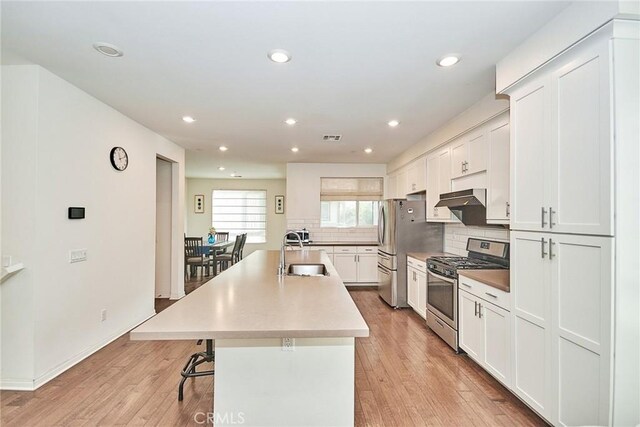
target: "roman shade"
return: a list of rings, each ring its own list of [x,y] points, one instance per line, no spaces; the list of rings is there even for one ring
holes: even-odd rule
[[[329,178],[321,178],[321,201],[367,201],[382,200],[383,196],[383,178],[379,177],[363,178],[340,178],[333,177]]]

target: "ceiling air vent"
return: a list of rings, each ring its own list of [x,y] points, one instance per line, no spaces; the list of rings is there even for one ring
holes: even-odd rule
[[[324,135],[322,139],[327,142],[338,142],[341,140],[342,136],[343,135]]]

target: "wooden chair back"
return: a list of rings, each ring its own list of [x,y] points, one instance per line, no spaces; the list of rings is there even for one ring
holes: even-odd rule
[[[225,242],[229,240],[229,232],[217,232],[215,236],[216,240],[216,242]]]
[[[204,254],[202,249],[203,241],[202,237],[185,237],[185,257],[188,258],[200,257],[204,258]]]

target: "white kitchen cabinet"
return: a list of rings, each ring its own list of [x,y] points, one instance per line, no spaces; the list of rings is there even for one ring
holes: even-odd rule
[[[358,269],[357,260],[357,255],[353,254],[334,253],[334,266],[338,274],[343,282],[357,282]]]
[[[444,207],[435,207],[439,200],[442,193],[447,193],[451,191],[451,151],[449,146],[439,149],[432,153],[427,158],[427,181],[426,185],[427,189],[427,222],[457,222],[448,208]]]
[[[397,183],[398,181],[396,172],[392,174],[387,176],[387,182],[385,194],[385,198],[388,199],[392,199],[397,197],[396,192],[397,194]]]
[[[487,222],[491,224],[509,224],[510,208],[510,194],[509,190],[510,176],[510,135],[508,114],[489,123],[487,130],[488,154],[488,162],[487,171],[488,175],[487,196]]]
[[[478,172],[485,171],[487,167],[487,136],[485,132],[485,128],[483,127],[466,134],[451,144],[451,179],[473,174]]]
[[[407,286],[408,304],[422,317],[426,319],[427,294],[426,271],[426,263],[409,257],[407,260]]]
[[[426,158],[421,158],[414,161],[408,165],[407,170],[407,187],[406,194],[410,194],[415,193],[426,191]]]
[[[514,285],[512,330],[513,378],[513,389],[521,398],[554,424],[571,425],[607,425],[610,408],[610,376],[612,280],[612,238],[548,233],[511,232],[511,281]]]
[[[377,253],[373,254],[357,254],[357,283],[377,283],[378,279],[377,269],[378,261],[377,257]]]
[[[509,302],[509,293],[488,286],[482,283],[460,276],[459,281],[468,285],[459,288],[459,345],[471,358],[507,387],[511,386],[511,316],[507,306],[501,307],[487,300],[485,295],[491,295],[492,301],[498,302],[502,304]]]
[[[597,37],[592,42],[581,44],[557,59],[542,71],[519,86],[511,92],[511,158],[512,162],[511,193],[512,206],[511,229],[599,235],[613,235],[612,165],[613,137],[611,130],[611,116],[610,95],[612,87],[610,67],[611,59],[609,38]]]
[[[396,198],[405,198],[407,193],[408,185],[408,171],[406,167],[400,170],[397,174],[397,179]]]

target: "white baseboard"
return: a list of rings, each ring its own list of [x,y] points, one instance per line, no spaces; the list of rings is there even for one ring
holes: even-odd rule
[[[183,291],[181,294],[172,294],[169,298],[172,300],[178,300],[182,298],[186,295]]]
[[[344,284],[347,287],[367,287],[378,286],[378,284],[377,282],[373,283],[367,283],[363,282],[357,283],[359,282],[355,282],[353,283],[349,282]]]
[[[62,373],[80,362],[128,332],[154,315],[155,315],[155,310],[150,314],[145,316],[140,320],[137,321],[132,325],[110,336],[101,342],[83,351],[66,361],[53,368],[34,380],[0,379],[0,390],[8,390],[33,391],[50,381]]]

